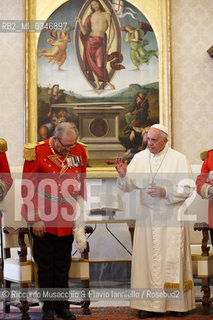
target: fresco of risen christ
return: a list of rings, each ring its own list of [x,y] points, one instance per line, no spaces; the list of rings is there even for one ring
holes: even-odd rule
[[[81,19],[77,17],[76,21],[79,23],[80,29],[80,37],[84,47],[83,60],[83,67],[84,71],[86,71],[89,81],[94,81],[96,86],[96,90],[101,89],[101,82],[104,82],[107,86],[108,84],[112,90],[116,87],[110,82],[110,80],[106,65],[107,61],[107,55],[112,45],[115,36],[115,32],[114,25],[112,21],[112,17],[110,13],[106,11],[102,5],[99,0],[92,0],[90,4],[91,9],[91,13],[87,16],[85,21],[83,24]],[[108,38],[106,33],[108,29]]]

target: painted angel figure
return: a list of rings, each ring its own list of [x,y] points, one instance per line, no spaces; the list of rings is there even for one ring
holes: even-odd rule
[[[48,63],[53,62],[53,63],[58,65],[58,70],[62,70],[61,67],[64,63],[66,60],[67,54],[66,56],[67,43],[71,41],[70,38],[68,30],[67,32],[63,33],[60,34],[60,39],[56,39],[56,37],[54,37],[55,39],[49,38],[47,39],[47,43],[51,45],[53,47],[49,50],[43,49],[39,50],[40,52],[39,57],[43,56],[47,59]],[[55,35],[50,34],[53,36]]]
[[[148,39],[144,39],[144,37],[147,31],[153,31],[150,25],[149,29],[148,27],[149,25],[143,22],[139,23],[140,28],[136,28],[128,24],[124,27],[122,27],[122,30],[127,32],[125,38],[125,42],[129,42],[130,46],[130,57],[135,67],[136,67],[135,70],[140,70],[140,66],[144,63],[149,64],[150,59],[151,59],[154,55],[157,59],[158,57],[156,53],[157,50],[146,50],[145,48],[149,43]]]

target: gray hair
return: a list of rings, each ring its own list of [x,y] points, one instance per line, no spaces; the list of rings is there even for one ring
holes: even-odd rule
[[[77,137],[78,137],[78,130],[75,124],[71,122],[62,122],[58,124],[55,128],[54,132],[54,136],[59,139],[61,139],[63,133],[67,133],[65,134],[70,135],[74,132],[73,131],[75,132]]]
[[[168,140],[168,134],[167,134],[161,130],[160,130],[162,138],[164,139],[162,140]]]

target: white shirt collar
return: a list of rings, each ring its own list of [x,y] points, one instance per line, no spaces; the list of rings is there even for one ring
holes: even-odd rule
[[[155,158],[158,157],[162,156],[163,155],[167,152],[168,148],[168,141],[163,150],[156,154],[152,153],[149,151],[152,159],[153,158],[155,157]]]

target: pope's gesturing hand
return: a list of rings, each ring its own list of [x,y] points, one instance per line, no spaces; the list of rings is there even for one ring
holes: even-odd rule
[[[127,160],[124,161],[126,162],[123,162],[121,157],[119,158],[120,157],[116,158],[115,165],[115,167],[118,173],[121,178],[125,177],[127,170]]]

